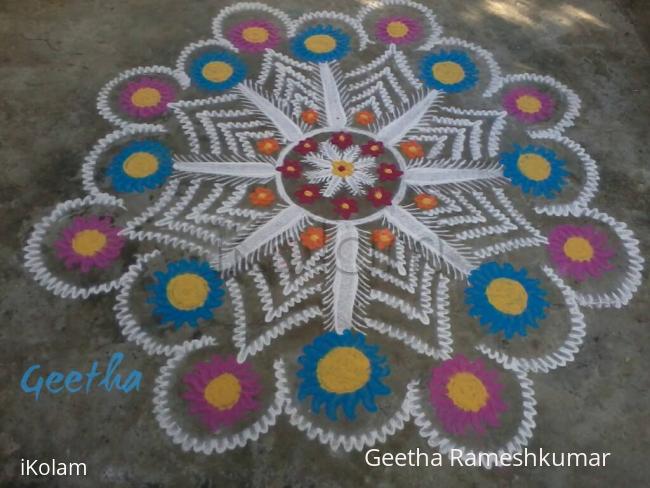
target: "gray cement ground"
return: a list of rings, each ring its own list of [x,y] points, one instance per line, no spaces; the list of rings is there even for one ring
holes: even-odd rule
[[[366,468],[361,454],[338,455],[298,433],[284,420],[264,439],[226,455],[207,457],[185,454],[171,444],[151,415],[150,386],[159,364],[120,338],[112,312],[112,296],[74,303],[58,299],[34,283],[23,271],[21,247],[33,223],[60,201],[81,195],[80,164],[89,147],[109,129],[94,109],[97,90],[116,73],[137,65],[171,64],[182,47],[209,34],[209,19],[227,2],[151,0],[1,0],[0,7],[0,251],[2,265],[0,277],[0,484],[7,486],[377,486],[647,486],[650,482],[650,415],[650,335],[646,286],[626,309],[586,313],[591,332],[575,363],[555,373],[534,376],[539,404],[538,426],[531,447],[555,451],[612,451],[611,465],[604,469],[522,469]],[[447,33],[481,44],[494,53],[506,72],[528,71],[550,74],[575,89],[583,99],[583,113],[571,134],[600,163],[602,182],[595,206],[628,223],[642,240],[644,255],[648,256],[649,173],[650,77],[648,1],[642,0],[520,0],[435,1],[438,18]],[[32,363],[65,370],[105,360],[115,351],[124,351],[129,367],[141,370],[147,381],[143,392],[126,396],[102,393],[44,398],[37,402],[20,392],[18,382],[23,371]],[[20,457],[86,460],[90,472],[86,479],[28,480],[17,477]],[[281,6],[292,12],[329,7],[344,10],[350,1],[287,0]],[[426,446],[411,425],[385,447],[394,451]]]

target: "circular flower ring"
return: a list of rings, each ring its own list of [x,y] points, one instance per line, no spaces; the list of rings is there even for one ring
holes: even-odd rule
[[[423,57],[420,64],[420,74],[421,78],[428,87],[450,93],[456,93],[469,90],[477,84],[479,77],[479,73],[477,68],[467,53],[458,50],[444,51],[437,53],[430,54]]]
[[[273,23],[265,20],[251,20],[239,23],[228,32],[227,37],[233,44],[238,49],[243,52],[258,52],[276,48],[280,42],[280,37],[278,29]]]
[[[575,279],[579,281],[583,281],[590,277],[599,277],[613,267],[609,260],[616,254],[607,246],[607,236],[593,227],[587,226],[559,225],[553,229],[548,238],[548,247],[551,259],[561,274]]]
[[[214,354],[208,361],[197,363],[191,372],[187,373],[183,379],[186,389],[182,395],[188,404],[189,413],[197,416],[213,432],[232,425],[246,417],[248,413],[259,409],[257,398],[261,391],[259,378],[248,363],[238,363],[234,357],[222,357]]]
[[[156,141],[147,140],[133,142],[124,147],[113,159],[107,171],[107,175],[111,178],[113,188],[118,192],[128,193],[137,192],[158,188],[165,182],[172,172],[172,154],[166,146]]]
[[[563,187],[568,174],[565,168],[565,162],[557,157],[553,151],[545,147],[529,145],[523,148],[515,144],[514,151],[501,154],[500,162],[504,168],[504,175],[514,184],[520,187],[524,193],[528,193],[538,196],[543,196],[550,199],[555,198],[557,194]]]
[[[120,106],[123,111],[134,118],[149,119],[161,116],[167,111],[168,104],[174,101],[176,96],[176,91],[173,85],[158,79],[147,77],[143,77],[133,81],[129,82],[120,94]]]
[[[169,263],[166,272],[154,272],[156,282],[148,287],[149,293],[148,302],[153,304],[154,308],[153,313],[160,318],[162,323],[172,322],[176,330],[187,323],[190,327],[196,327],[199,319],[208,320],[213,317],[213,309],[220,307],[223,303],[222,298],[224,294],[223,282],[219,274],[206,263],[193,260],[182,260]]]
[[[495,262],[489,262],[483,264],[473,271],[468,278],[469,286],[465,291],[465,301],[470,306],[469,314],[479,318],[480,324],[489,326],[489,333],[504,333],[506,339],[511,339],[516,333],[522,336],[527,335],[527,327],[537,328],[539,320],[545,317],[545,310],[548,306],[548,302],[544,298],[546,292],[539,287],[539,282],[528,277],[528,272],[524,269],[517,271],[509,264],[501,265]]]
[[[64,262],[66,267],[70,269],[77,267],[84,273],[96,268],[102,269],[108,267],[119,257],[125,241],[119,234],[120,228],[113,226],[111,219],[107,217],[89,216],[87,217],[75,217],[71,225],[64,229],[59,240],[54,243],[57,254]]]
[[[246,76],[246,65],[235,55],[225,51],[211,51],[203,53],[193,60],[190,69],[190,76],[193,82],[200,88],[207,91],[223,91],[233,87],[242,81]]]
[[[348,419],[355,420],[357,406],[360,402],[369,412],[377,412],[374,396],[390,394],[390,389],[381,382],[391,372],[386,364],[386,358],[377,354],[377,347],[366,345],[364,335],[347,330],[340,335],[335,332],[330,332],[320,336],[303,348],[303,354],[298,360],[302,367],[297,373],[301,380],[297,396],[301,402],[308,397],[312,397],[311,408],[317,415],[323,405],[330,420],[337,420],[337,411],[341,406]]]
[[[446,430],[455,435],[463,435],[469,430],[474,430],[477,434],[482,435],[486,432],[486,426],[495,427],[499,426],[499,415],[508,409],[501,397],[503,387],[498,381],[497,372],[486,369],[481,359],[471,361],[460,355],[442,362],[439,366],[433,368],[428,386],[431,403],[435,410],[438,418]]]
[[[305,29],[292,39],[291,45],[293,53],[299,60],[307,62],[322,63],[338,60],[346,56],[350,49],[350,37],[341,30],[329,25],[318,25]]]

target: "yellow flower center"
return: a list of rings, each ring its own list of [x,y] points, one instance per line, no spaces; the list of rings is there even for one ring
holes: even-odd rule
[[[566,256],[573,261],[582,262],[590,261],[594,255],[594,250],[590,242],[586,239],[582,237],[571,237],[564,243],[563,250]]]
[[[153,174],[158,170],[159,162],[155,156],[147,152],[136,152],[129,156],[123,163],[123,171],[129,176],[133,178],[144,178]]]
[[[204,391],[204,398],[209,404],[219,410],[229,410],[239,401],[241,393],[241,385],[238,379],[230,373],[223,373],[209,382]]]
[[[484,384],[478,377],[471,373],[467,372],[460,372],[454,374],[449,380],[447,384],[447,394],[456,407],[464,411],[473,412],[478,412],[485,406],[489,398],[489,394]]]
[[[544,181],[551,175],[551,166],[548,160],[542,156],[534,153],[521,154],[517,161],[517,166],[520,172],[527,178],[534,181]]]
[[[329,53],[335,49],[337,45],[336,39],[330,35],[324,34],[316,34],[307,38],[304,42],[304,46],[310,51],[314,53],[321,54]]]
[[[541,101],[536,97],[529,95],[524,95],[517,98],[516,104],[518,109],[523,112],[531,114],[536,113],[541,109],[542,105]]]
[[[515,280],[507,278],[497,278],[490,283],[486,290],[486,295],[490,304],[499,311],[508,315],[519,315],[526,310],[528,299],[528,295],[522,284]]]
[[[161,99],[161,95],[158,89],[148,87],[144,87],[136,90],[131,96],[131,101],[133,105],[140,108],[144,108],[153,107],[159,104]]]
[[[106,235],[99,231],[94,229],[86,229],[88,230],[83,230],[77,233],[72,240],[72,248],[76,254],[86,257],[91,257],[95,255],[105,247],[107,240]]]
[[[447,85],[455,84],[461,82],[465,77],[465,72],[461,65],[452,61],[443,61],[433,64],[432,71],[433,77],[440,82]]]
[[[266,42],[269,38],[269,33],[266,28],[260,27],[249,27],[244,29],[242,33],[242,37],[248,42],[254,44],[260,44]]]
[[[336,160],[331,162],[331,171],[333,175],[344,178],[350,176],[354,173],[354,163],[342,160]]]
[[[219,83],[223,82],[227,80],[232,76],[234,71],[232,66],[226,62],[218,61],[214,61],[208,63],[203,67],[202,72],[203,77],[208,80],[214,83]]]
[[[407,35],[409,31],[408,26],[404,22],[400,21],[392,21],[386,26],[386,31],[390,37],[395,38],[401,38]]]
[[[324,357],[319,360],[316,373],[320,386],[327,391],[332,393],[341,394],[354,392],[360,389],[368,382],[371,372],[371,365],[369,359],[362,352],[355,348],[351,347],[336,347],[327,353]]]
[[[205,302],[208,296],[209,290],[208,282],[202,277],[193,273],[184,273],[176,276],[168,282],[166,290],[167,296],[169,303],[177,309],[186,311],[195,309],[202,306]]]
[[[306,190],[302,193],[307,197],[311,197],[315,194],[310,190]]]

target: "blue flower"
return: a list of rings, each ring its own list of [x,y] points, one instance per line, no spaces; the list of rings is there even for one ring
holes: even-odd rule
[[[302,61],[308,62],[321,63],[337,60],[346,56],[350,49],[350,37],[342,31],[330,25],[318,25],[304,30],[294,37],[291,42],[291,47],[295,57]]]
[[[328,417],[332,420],[337,420],[337,409],[342,406],[344,414],[353,421],[356,417],[356,407],[360,401],[368,412],[377,412],[374,396],[390,394],[390,389],[382,383],[382,378],[389,375],[390,370],[386,363],[386,358],[377,354],[378,347],[365,344],[365,335],[347,330],[341,334],[330,332],[320,336],[303,348],[303,355],[297,359],[303,368],[296,374],[302,379],[299,387],[298,396],[300,402],[311,395],[311,410],[318,415],[322,405]]]
[[[107,170],[107,174],[111,179],[112,185],[115,191],[126,193],[139,192],[160,187],[172,173],[172,158],[169,149],[158,141],[147,141],[135,141],[124,147],[112,160]]]
[[[239,57],[227,51],[211,51],[202,54],[193,60],[190,69],[190,76],[193,82],[200,88],[207,91],[222,91],[233,87],[242,81],[246,76],[246,67]]]
[[[515,144],[514,151],[501,154],[500,162],[504,168],[504,175],[514,184],[520,187],[524,193],[545,197],[551,199],[555,198],[557,193],[563,188],[568,173],[565,169],[565,161],[559,159],[553,151],[547,148],[529,145],[523,148]]]
[[[420,63],[420,76],[427,87],[438,90],[453,93],[465,91],[472,88],[477,84],[479,77],[479,72],[476,66],[467,53],[460,51],[443,51],[437,53],[429,54],[423,57]]]
[[[222,298],[224,294],[223,281],[218,272],[214,271],[208,263],[191,260],[179,260],[168,264],[166,272],[154,272],[156,283],[147,287],[149,294],[147,302],[153,304],[153,313],[160,318],[163,324],[173,322],[176,330],[186,323],[195,328],[199,319],[210,320],[213,316],[213,309],[221,306],[223,302]]]
[[[540,288],[538,280],[529,278],[527,270],[523,268],[517,271],[509,264],[501,265],[495,262],[489,262],[483,264],[471,272],[468,279],[470,285],[465,290],[465,302],[470,306],[469,315],[479,318],[481,326],[489,326],[488,332],[494,334],[503,332],[506,339],[511,339],[515,333],[527,336],[527,327],[538,328],[538,320],[543,319],[548,303],[544,298],[547,292]]]

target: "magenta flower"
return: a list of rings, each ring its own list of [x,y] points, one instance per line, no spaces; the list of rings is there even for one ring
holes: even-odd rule
[[[224,357],[216,355],[207,361],[196,364],[191,372],[187,373],[183,379],[186,389],[181,396],[188,402],[190,413],[197,416],[213,432],[225,427],[232,425],[245,417],[247,413],[257,410],[259,405],[256,397],[260,394],[261,388],[258,375],[254,372],[248,363],[240,363],[232,356]]]
[[[607,243],[607,236],[602,232],[590,226],[559,225],[552,230],[548,238],[548,248],[551,260],[561,274],[582,281],[590,277],[598,277],[613,267],[609,260],[616,254],[609,247]]]
[[[501,398],[503,387],[498,381],[496,372],[486,369],[480,359],[473,361],[467,359],[461,354],[443,362],[440,366],[433,369],[429,385],[430,400],[443,427],[452,434],[463,435],[468,429],[473,430],[479,435],[483,435],[486,431],[485,426],[496,427],[500,424],[499,416],[508,408]]]
[[[244,52],[258,52],[277,47],[280,42],[280,35],[278,29],[273,23],[263,20],[252,20],[239,23],[228,32],[227,37],[238,49]]]
[[[399,16],[392,16],[380,19],[376,25],[375,33],[377,38],[382,42],[386,44],[405,44],[410,43],[416,40],[420,37],[422,30],[420,23],[415,19],[411,17]]]
[[[503,106],[509,114],[526,123],[534,123],[544,121],[550,119],[554,113],[555,103],[553,99],[547,94],[533,87],[516,87],[506,92],[503,98]]]
[[[75,217],[71,225],[64,229],[59,240],[54,243],[56,253],[68,269],[79,267],[84,274],[94,268],[102,269],[107,267],[118,258],[124,245],[124,240],[119,234],[121,229],[113,226],[110,217],[105,217],[91,216],[87,217]]]
[[[120,94],[120,105],[123,111],[132,117],[144,119],[149,119],[163,115],[167,110],[168,104],[175,100],[176,92],[174,86],[161,80],[153,78],[144,77],[135,81],[129,82]]]

